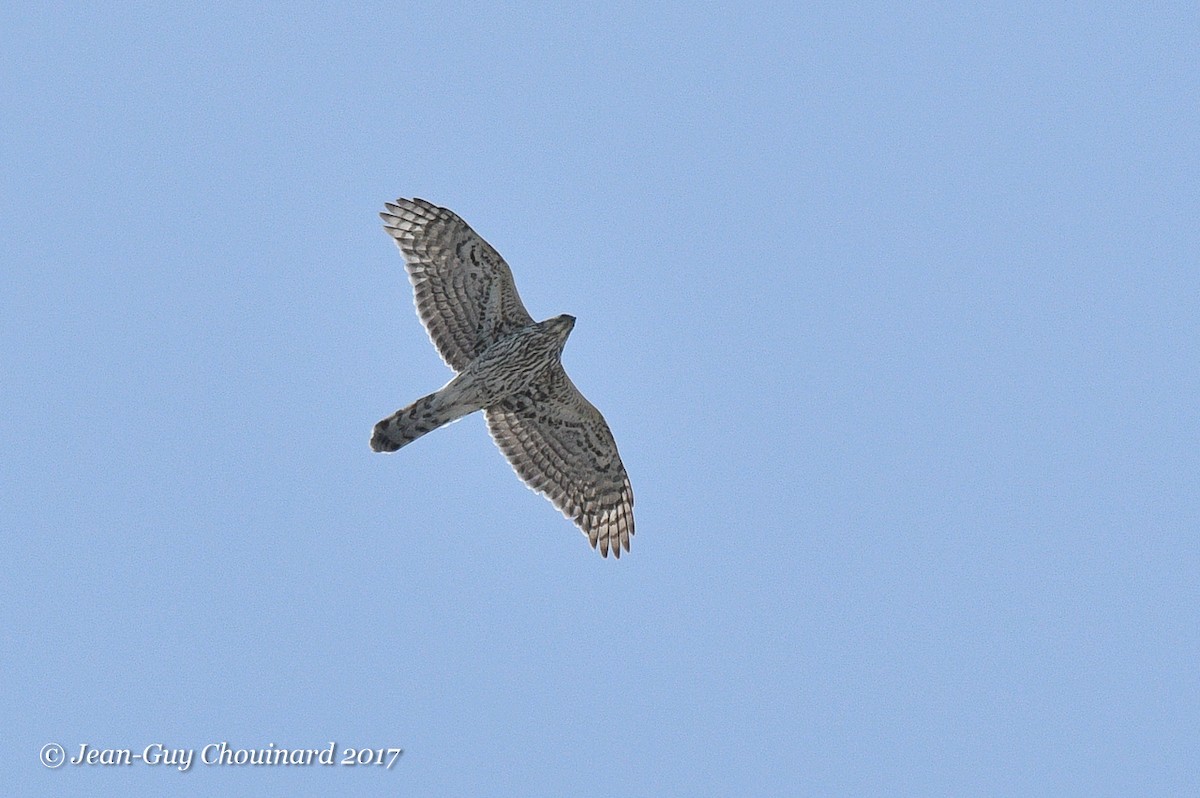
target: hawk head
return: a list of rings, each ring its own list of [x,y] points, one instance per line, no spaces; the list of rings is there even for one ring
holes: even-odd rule
[[[567,314],[563,314],[547,320],[542,323],[544,331],[558,339],[560,348],[564,345],[576,321],[575,317]]]

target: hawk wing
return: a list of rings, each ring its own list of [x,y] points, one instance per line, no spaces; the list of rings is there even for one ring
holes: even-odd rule
[[[520,478],[532,489],[544,495],[588,536],[591,545],[606,557],[610,548],[619,559],[622,547],[628,552],[634,531],[632,488],[612,435],[602,415],[575,387],[560,365],[549,369],[527,394],[513,397],[485,410],[489,432]]]
[[[423,200],[401,198],[386,204],[386,210],[380,214],[387,232],[394,238],[406,261],[406,268],[413,286],[417,312],[433,343],[445,362],[456,371],[461,371],[487,346],[515,330],[533,323],[516,290],[510,268],[495,250],[454,213]]]

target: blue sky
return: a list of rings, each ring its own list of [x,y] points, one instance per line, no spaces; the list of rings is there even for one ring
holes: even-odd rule
[[[1200,461],[1200,232],[1200,14],[1194,4],[659,5],[419,4],[341,8],[294,2],[279,7],[7,4],[0,12],[0,232],[4,242],[0,321],[0,524],[6,551],[0,780],[21,795],[1179,795],[1200,791]],[[506,257],[532,315],[579,317],[563,358],[572,379],[607,416],[635,486],[637,531],[629,557],[603,561],[573,526],[513,476],[476,415],[386,457],[366,445],[374,422],[450,378],[415,317],[401,258],[375,216],[385,200],[416,195],[456,210]],[[403,747],[394,768],[42,767],[41,746],[194,749],[226,740],[233,748]]]

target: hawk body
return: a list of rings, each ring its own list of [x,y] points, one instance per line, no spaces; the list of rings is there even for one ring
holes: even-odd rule
[[[421,399],[376,424],[370,444],[375,451],[394,451],[433,429],[476,411],[495,406],[509,399],[520,401],[526,397],[539,395],[533,385],[546,370],[559,364],[562,348],[574,323],[574,317],[563,315],[547,321],[526,326],[488,346],[442,389]]]
[[[604,417],[574,386],[561,366],[561,352],[576,320],[567,314],[535,323],[518,296],[509,267],[498,253],[452,212],[419,199],[397,199],[380,216],[405,257],[419,316],[437,350],[457,375],[442,388],[377,423],[370,444],[375,451],[394,451],[436,428],[478,410],[484,410],[490,434],[521,479],[575,522],[603,556],[628,551],[633,530],[633,490]]]

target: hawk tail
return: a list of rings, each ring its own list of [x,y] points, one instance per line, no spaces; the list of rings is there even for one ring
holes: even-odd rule
[[[446,405],[440,392],[436,392],[420,399],[379,422],[375,425],[370,443],[372,449],[377,452],[393,452],[431,431],[460,417],[464,413],[455,413],[453,408]]]

